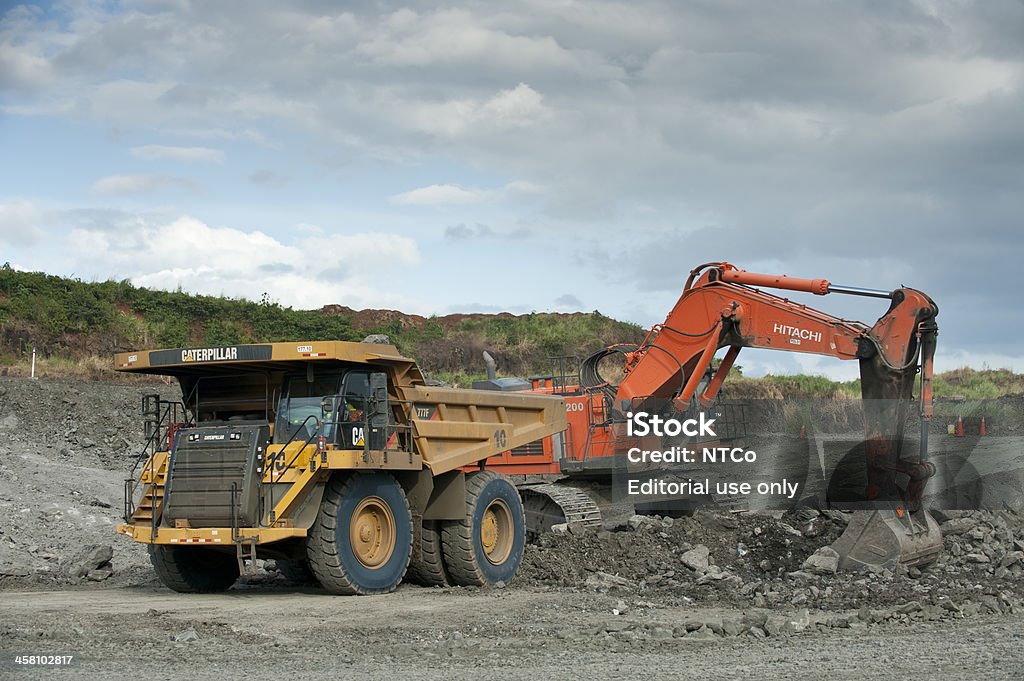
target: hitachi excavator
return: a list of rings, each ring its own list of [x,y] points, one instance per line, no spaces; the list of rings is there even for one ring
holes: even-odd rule
[[[582,362],[578,385],[550,376],[533,378],[534,392],[558,394],[565,399],[568,423],[566,433],[492,458],[486,466],[506,473],[524,475],[520,488],[527,514],[527,531],[539,532],[554,519],[558,522],[593,524],[601,521],[598,507],[573,485],[530,482],[545,474],[608,480],[634,442],[624,436],[626,413],[669,400],[679,412],[709,407],[714,402],[742,347],[752,347],[829,356],[859,362],[866,436],[855,452],[865,482],[850,509],[857,509],[844,533],[833,546],[840,555],[840,568],[878,568],[927,563],[941,551],[941,533],[921,502],[924,487],[935,469],[928,456],[928,426],[932,416],[932,371],[937,332],[935,303],[921,291],[903,287],[890,291],[836,285],[826,280],[750,273],[725,262],[706,263],[692,270],[676,305],[663,323],[654,326],[639,346],[611,346]],[[843,319],[766,292],[763,287],[820,294],[844,294],[888,300],[890,308],[871,326]],[[600,377],[597,363],[614,352],[624,354],[623,380],[614,386]],[[916,405],[921,432],[918,451],[909,451],[903,430]],[[715,352],[728,348],[716,369],[711,367]],[[919,398],[913,395],[919,373]]]

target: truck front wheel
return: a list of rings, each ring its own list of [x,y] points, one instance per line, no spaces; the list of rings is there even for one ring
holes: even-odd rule
[[[161,582],[174,591],[185,593],[207,593],[224,591],[233,585],[240,575],[237,559],[233,554],[202,547],[190,547],[166,545],[149,545],[150,559]]]
[[[406,496],[397,481],[390,474],[378,472],[370,474],[335,475],[328,483],[318,514],[307,540],[307,558],[314,575],[326,590],[334,594],[359,595],[386,593],[394,590],[401,581],[409,562],[412,543],[412,517]]]

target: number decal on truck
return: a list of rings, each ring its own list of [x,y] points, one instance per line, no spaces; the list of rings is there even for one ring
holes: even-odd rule
[[[277,472],[282,472],[286,468],[285,455],[284,451],[282,450],[267,456],[268,469],[276,469]]]
[[[498,447],[502,448],[506,447],[507,443],[507,433],[503,430],[497,430],[494,435],[495,441]]]

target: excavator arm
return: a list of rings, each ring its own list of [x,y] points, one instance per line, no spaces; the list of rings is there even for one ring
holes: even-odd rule
[[[928,461],[927,432],[932,415],[931,392],[932,361],[935,347],[937,305],[923,292],[908,288],[885,291],[835,285],[824,279],[807,279],[750,273],[724,262],[705,264],[693,270],[679,299],[663,323],[655,326],[637,349],[626,353],[625,375],[615,393],[613,409],[625,413],[654,398],[673,399],[679,411],[686,410],[695,396],[704,409],[713,402],[742,347],[753,347],[821,355],[859,362],[865,418],[864,454],[867,478],[864,500],[888,505],[879,518],[873,515],[842,558],[846,564],[875,565],[891,562],[893,552],[899,552],[903,562],[921,562],[937,553],[934,523],[920,507],[921,495],[935,467]],[[834,316],[754,287],[767,287],[826,295],[832,293],[866,296],[890,300],[889,308],[872,327]],[[914,385],[919,372],[921,376],[920,403],[921,436],[919,453],[909,461],[904,450],[904,425],[912,415]],[[696,394],[717,350],[729,348],[701,394]],[[879,548],[878,535],[891,540],[880,523],[897,534],[896,543]],[[903,487],[896,486],[897,475],[907,476]],[[886,554],[883,561],[864,554]],[[903,539],[903,533],[917,537],[913,541]]]
[[[834,286],[824,279],[806,279],[749,273],[726,263],[712,263],[695,269],[676,304],[663,323],[655,326],[637,350],[627,354],[624,379],[619,384],[616,397],[618,401],[651,398],[675,398],[684,408],[694,396],[696,389],[715,352],[724,346],[730,349],[700,399],[705,406],[712,401],[742,347],[764,348],[836,357],[843,360],[859,360],[868,362],[898,375],[865,387],[865,399],[896,399],[909,397],[917,370],[918,341],[923,330],[934,338],[937,308],[928,296],[914,289],[903,288],[890,292]],[[890,299],[890,309],[870,328],[752,287],[758,285],[819,294],[848,293]],[[934,339],[928,347],[934,351]]]

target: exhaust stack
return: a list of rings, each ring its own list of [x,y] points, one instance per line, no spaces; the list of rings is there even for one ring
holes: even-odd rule
[[[483,358],[485,363],[488,381],[494,381],[496,378],[496,362],[489,352],[483,350]]]

